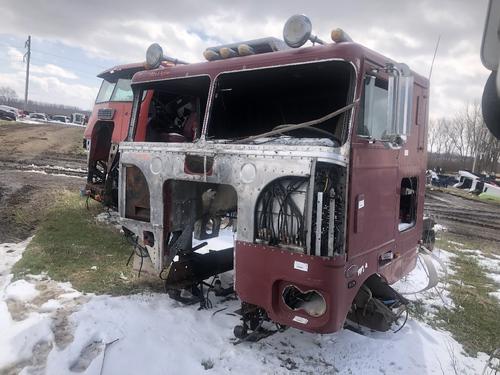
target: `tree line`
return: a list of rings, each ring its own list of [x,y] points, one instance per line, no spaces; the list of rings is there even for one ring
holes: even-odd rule
[[[50,115],[64,115],[68,116],[74,113],[81,113],[86,115],[90,115],[90,112],[75,106],[70,106],[59,104],[54,104],[28,100],[26,111],[31,112],[35,112],[44,113]],[[24,109],[24,100],[19,99],[16,92],[10,87],[5,86],[0,88],[0,105],[6,105],[20,109]]]
[[[482,115],[481,106],[477,103],[465,105],[456,115],[450,118],[443,118],[430,121],[428,135],[429,165],[430,168],[439,167],[450,170],[466,169],[476,173],[482,173],[493,174],[497,173],[500,156],[500,141],[495,138],[488,130],[485,125]]]

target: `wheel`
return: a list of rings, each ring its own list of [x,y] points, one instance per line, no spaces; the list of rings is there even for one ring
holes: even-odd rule
[[[234,336],[239,339],[244,339],[248,334],[248,329],[246,325],[238,325],[234,327],[233,332]]]

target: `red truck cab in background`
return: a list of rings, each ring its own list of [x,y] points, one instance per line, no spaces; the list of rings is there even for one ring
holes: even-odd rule
[[[118,144],[126,138],[131,114],[133,95],[130,83],[133,75],[137,72],[145,69],[144,63],[133,63],[113,67],[99,74],[98,77],[103,79],[93,110],[84,133],[84,147],[89,151],[88,158],[88,171],[86,189],[86,194],[110,207],[116,207],[118,194],[117,189],[118,167]],[[153,93],[145,92],[142,101],[146,110],[141,113],[143,117],[147,116],[147,112]]]

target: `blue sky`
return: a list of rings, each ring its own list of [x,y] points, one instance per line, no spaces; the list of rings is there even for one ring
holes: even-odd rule
[[[479,53],[487,0],[417,0],[409,1],[387,0],[383,2],[368,0],[318,0],[308,3],[301,0],[275,1],[208,0],[201,2],[194,0],[173,1],[169,0],[150,0],[146,7],[131,0],[121,0],[118,7],[116,2],[103,0],[41,0],[35,1],[1,0],[0,12],[3,16],[0,25],[0,86],[11,86],[21,98],[24,94],[24,43],[28,34],[32,34],[32,78],[30,82],[30,99],[78,106],[86,110],[92,107],[100,82],[95,76],[105,69],[121,63],[143,61],[146,49],[152,42],[159,42],[167,54],[191,62],[202,61],[202,51],[207,47],[227,42],[239,41],[268,36],[281,37],[283,24],[291,14],[305,13],[311,18],[314,31],[327,42],[332,28],[342,27],[358,42],[407,65],[424,76],[428,74],[437,38],[441,34],[441,42],[432,76],[430,113],[433,118],[453,116],[468,103],[479,101],[488,72],[481,64]]]

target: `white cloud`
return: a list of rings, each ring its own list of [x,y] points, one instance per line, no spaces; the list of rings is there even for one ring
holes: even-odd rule
[[[31,73],[39,74],[44,76],[48,76],[64,78],[69,79],[78,79],[78,76],[72,72],[60,67],[53,64],[47,64],[43,65],[34,65],[30,67]]]

